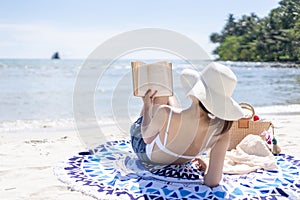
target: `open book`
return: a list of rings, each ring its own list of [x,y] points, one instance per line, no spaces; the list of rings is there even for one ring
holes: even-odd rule
[[[134,91],[134,96],[144,96],[148,89],[151,89],[154,93],[155,89],[157,92],[156,96],[172,96],[173,94],[173,89],[172,68],[172,64],[168,62],[159,62],[148,64],[147,64],[140,62],[131,62],[132,70],[133,87]]]

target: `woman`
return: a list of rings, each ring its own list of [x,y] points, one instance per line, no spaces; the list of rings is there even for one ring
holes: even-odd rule
[[[210,157],[209,166],[204,177],[204,184],[211,187],[217,186],[222,178],[222,171],[225,155],[230,139],[228,131],[232,125],[232,121],[240,119],[243,115],[241,108],[231,97],[237,82],[236,75],[227,67],[217,63],[212,63],[199,74],[191,70],[183,70],[181,77],[183,86],[189,90],[187,94],[191,99],[192,103],[189,108],[183,110],[179,110],[167,105],[155,105],[155,97],[156,91],[148,90],[145,95],[142,116],[132,125],[131,130],[132,143],[133,149],[141,160],[147,162],[161,164],[181,164],[194,159],[210,148]],[[200,158],[195,160],[201,162]],[[151,112],[155,109],[155,113]],[[205,166],[203,162],[201,164]]]

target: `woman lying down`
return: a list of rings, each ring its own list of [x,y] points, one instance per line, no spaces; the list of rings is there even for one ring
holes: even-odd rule
[[[216,63],[212,63],[200,73],[193,70],[187,69],[182,72],[181,77],[182,83],[192,101],[191,105],[187,109],[179,110],[173,97],[155,97],[157,91],[148,90],[145,95],[144,99],[144,103],[140,118],[133,124],[130,131],[133,149],[140,160],[154,164],[181,164],[193,160],[197,161],[199,167],[206,168],[206,165],[198,157],[205,151],[210,149],[210,155],[209,166],[204,177],[204,184],[210,187],[214,187],[218,185],[222,177],[222,171],[224,163],[224,159],[230,138],[228,132],[232,125],[232,121],[237,120],[243,117],[243,113],[241,108],[231,97],[236,85],[237,79],[234,73],[226,66]]]

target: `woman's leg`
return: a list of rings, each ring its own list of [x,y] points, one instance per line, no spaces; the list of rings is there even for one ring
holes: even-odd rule
[[[140,117],[137,121],[133,123],[130,130],[131,138],[131,143],[133,151],[135,152],[138,158],[142,161],[149,163],[151,163],[151,161],[146,154],[146,145],[142,137],[141,132],[141,125],[143,118],[144,117]]]

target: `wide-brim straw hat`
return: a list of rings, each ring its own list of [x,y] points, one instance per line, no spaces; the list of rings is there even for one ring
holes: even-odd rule
[[[241,106],[232,98],[232,94],[235,88],[237,83],[237,79],[235,75],[230,68],[223,65],[219,63],[212,62],[199,73],[197,71],[190,69],[186,69],[182,71],[181,76],[181,80],[183,87],[188,95],[191,95],[197,98],[205,107],[210,113],[221,119],[233,121],[240,119],[244,116]]]

